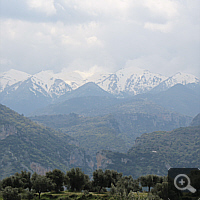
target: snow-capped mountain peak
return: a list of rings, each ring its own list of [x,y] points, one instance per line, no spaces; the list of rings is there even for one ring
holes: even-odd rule
[[[193,84],[198,85],[200,84],[200,80],[195,76],[194,75],[180,72],[179,72],[174,75],[168,78],[161,83],[156,87],[154,88],[154,92],[157,92],[164,91],[172,87],[177,84],[187,85],[189,84]]]
[[[46,92],[50,92],[49,91],[51,87],[54,83],[55,81],[55,77],[53,71],[47,70],[49,71],[42,71],[36,74],[31,77],[33,83],[34,83],[41,86]]]
[[[67,92],[72,90],[70,86],[57,76],[54,72],[50,70],[45,70],[47,71],[42,71],[36,74],[31,77],[31,80],[33,84],[33,89],[38,91],[39,87],[42,88],[45,92],[44,96],[45,95],[48,95],[52,97],[54,96],[58,96],[58,97],[66,93]],[[42,91],[40,88],[40,92],[42,92]]]
[[[200,80],[195,76],[194,75],[180,72],[179,72],[174,75],[170,77],[161,83],[161,85],[163,89],[167,89],[174,86],[174,85],[179,84],[185,85],[193,83],[194,84],[199,84],[200,82]]]
[[[135,95],[147,92],[153,89],[153,87],[155,91],[162,91],[167,89],[179,83],[180,84],[186,85],[190,83],[199,84],[199,79],[193,75],[184,73],[177,73],[171,77],[166,77],[159,74],[153,73],[147,70],[132,66],[130,67],[123,68],[113,73],[106,73],[98,72],[94,73],[93,71],[89,75],[85,72],[75,71],[71,72],[67,71],[63,71],[56,74],[50,70],[42,71],[34,75],[29,74],[15,70],[10,70],[6,72],[0,74],[0,93],[8,87],[12,85],[12,89],[9,90],[9,93],[19,88],[22,82],[28,87],[30,91],[36,95],[38,92],[45,96],[48,96],[52,98],[56,97],[56,98],[72,90],[74,90],[86,83],[90,82],[94,82],[103,89],[108,92],[115,95],[123,95],[124,94]],[[25,80],[27,80],[27,84],[25,84]]]
[[[167,84],[168,82],[168,87],[172,87],[174,85],[179,83],[180,84],[187,85],[185,84],[194,83],[199,83],[199,79],[195,76],[190,74],[179,72],[177,73],[171,77],[169,77],[166,81]]]
[[[27,73],[13,69],[10,70],[6,72],[0,73],[0,92],[2,92],[5,88],[10,86],[13,85],[18,82],[23,81],[29,78],[31,75]]]
[[[122,93],[127,93],[136,95],[137,94],[143,93],[150,90],[159,84],[164,80],[167,78],[167,77],[152,73],[147,70],[139,68],[132,66],[134,67],[123,68],[119,70],[115,73],[103,75],[102,73],[98,80],[94,81],[97,84],[105,90],[111,93],[116,95],[120,95]]]

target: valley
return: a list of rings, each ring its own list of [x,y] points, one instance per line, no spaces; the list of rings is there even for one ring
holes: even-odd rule
[[[32,173],[35,171],[42,175],[55,168],[65,171],[73,167],[79,167],[86,173],[91,176],[92,171],[96,169],[113,169],[136,178],[141,175],[150,174],[165,175],[168,167],[199,166],[199,158],[194,156],[199,152],[199,116],[200,110],[199,79],[191,75],[179,73],[171,77],[165,77],[151,73],[145,70],[137,69],[131,74],[132,68],[120,70],[114,74],[94,75],[84,81],[77,72],[64,77],[47,70],[32,76],[23,72],[9,71],[1,75],[1,90],[0,95],[1,99],[0,114],[0,163],[2,167],[0,171],[0,179],[22,170],[26,170]]]

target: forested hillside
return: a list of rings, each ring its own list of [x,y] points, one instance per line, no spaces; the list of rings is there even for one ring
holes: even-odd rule
[[[0,162],[1,166],[0,173],[0,178],[13,174],[17,171],[26,170],[31,172],[35,171],[42,174],[52,169],[57,168],[65,171],[73,166],[81,167],[86,173],[90,174],[93,169],[100,168],[105,168],[114,169],[127,175],[132,175],[135,177],[146,174],[151,174],[166,175],[167,168],[172,167],[197,167],[200,165],[199,160],[200,130],[199,126],[188,127],[176,129],[172,131],[160,131],[142,134],[142,131],[152,130],[150,128],[157,128],[161,129],[164,125],[169,128],[173,127],[175,122],[184,123],[184,117],[182,122],[176,115],[164,115],[160,117],[156,116],[139,113],[124,113],[120,115],[117,113],[109,115],[94,117],[86,117],[75,114],[65,115],[41,116],[32,118],[36,123],[0,104]],[[199,123],[198,116],[191,123],[195,125]],[[125,152],[132,143],[134,143],[133,147],[126,154]],[[132,136],[135,132],[130,130],[137,130],[137,135]],[[136,142],[131,138],[136,137]],[[56,130],[50,129],[55,128]]]
[[[125,152],[128,150],[128,146],[125,142],[120,135],[121,133],[120,128],[119,130],[119,125],[115,119],[112,115],[101,117],[85,117],[72,113],[68,115],[60,115],[44,116],[32,117],[31,119],[38,122],[55,129],[59,131],[58,136],[64,140],[65,140],[65,137],[69,135],[76,139],[80,146],[86,150],[91,156],[96,157],[96,152],[103,149],[121,152]]]
[[[35,171],[41,174],[44,174],[51,169],[58,168],[65,171],[73,166],[78,166],[82,168],[85,172],[89,172],[93,169],[94,165],[90,157],[91,156],[86,155],[85,151],[74,145],[75,141],[72,137],[65,135],[65,141],[56,136],[58,133],[52,129],[37,124],[33,122],[29,119],[19,114],[0,104],[0,166],[1,164],[0,173],[0,179],[7,176],[13,174],[18,171],[25,170],[32,172]]]
[[[188,127],[176,129],[172,131],[168,132],[164,131],[160,131],[151,133],[144,133],[141,137],[137,138],[133,147],[129,150],[127,154],[118,153],[109,151],[101,151],[97,153],[97,166],[100,168],[109,169],[113,169],[122,172],[126,175],[131,175],[135,178],[142,175],[148,174],[167,175],[167,170],[171,167],[189,167],[200,167],[200,126],[196,126],[192,127]]]
[[[131,148],[134,143],[135,139],[144,133],[163,130],[168,131],[172,130],[181,126],[187,126],[190,121],[190,117],[180,115],[176,113],[170,112],[161,107],[154,104],[141,101],[131,101],[119,105],[115,107],[115,112],[102,116],[87,117],[82,115],[74,114],[72,113],[68,115],[44,115],[40,116],[30,117],[31,120],[38,122],[48,127],[54,128],[59,131],[59,136],[65,139],[65,135],[69,135],[76,139],[79,142],[80,146],[87,150],[91,155],[95,156],[97,151],[102,150],[109,150],[121,152],[124,152]]]

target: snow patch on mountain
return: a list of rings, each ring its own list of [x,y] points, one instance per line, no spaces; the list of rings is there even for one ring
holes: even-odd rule
[[[189,84],[193,84],[198,85],[200,84],[200,80],[195,76],[190,74],[178,72],[174,75],[168,78],[161,83],[156,87],[154,88],[154,92],[157,92],[164,91],[177,84],[187,85]]]
[[[57,73],[55,76],[60,79],[64,80],[66,84],[70,85],[70,87],[74,90],[81,86],[85,83],[87,83],[84,80],[84,79],[80,74],[78,71],[71,71],[73,72],[65,71],[60,72],[62,73]]]
[[[10,70],[7,72],[5,72],[0,75],[0,92],[3,92],[5,89],[7,94],[11,93],[11,92],[16,90],[21,87],[29,87],[29,91],[37,95],[37,91],[38,92],[47,97],[47,96],[54,97],[58,97],[72,90],[72,88],[55,74],[51,70],[43,71],[40,72],[34,75],[27,74],[27,73],[16,70]]]
[[[23,81],[29,78],[31,75],[24,72],[12,69],[6,72],[0,73],[0,92],[2,92],[5,88],[15,84],[16,83],[20,81]]]
[[[134,95],[146,92],[150,90],[161,83],[163,80],[167,79],[167,77],[152,73],[147,70],[142,69],[134,67],[130,67],[128,68],[124,68],[120,70],[119,69],[116,73],[110,74],[100,74],[98,78],[99,79],[94,80],[95,83],[105,90],[113,94],[118,95],[121,93],[125,93],[134,94]],[[88,80],[92,81],[91,79]]]
[[[200,82],[198,78],[193,75],[179,72],[180,73],[176,73],[174,76],[170,77],[166,80],[165,81],[166,86],[169,88],[177,84],[181,84],[186,85],[190,83],[194,83],[199,84],[199,82]]]
[[[159,91],[163,91],[179,83],[185,85],[190,83],[199,84],[199,79],[193,75],[184,73],[178,73],[171,77],[166,77],[159,74],[153,73],[144,69],[138,68],[134,67],[123,68],[113,73],[101,72],[103,71],[96,72],[92,71],[88,73],[86,72],[75,71],[71,72],[62,70],[64,71],[56,74],[50,70],[40,72],[34,75],[30,75],[26,73],[15,70],[10,70],[1,74],[0,75],[0,93],[6,88],[10,88],[9,90],[5,90],[9,93],[21,87],[20,91],[22,91],[22,87],[28,87],[30,92],[32,92],[37,96],[38,92],[47,97],[53,98],[57,98],[69,92],[78,88],[88,82],[93,82],[106,91],[112,94],[119,96],[123,96],[124,94],[135,95],[147,92],[153,89]]]
[[[63,80],[59,79],[57,75],[53,73],[53,71],[48,70],[46,71],[42,71],[36,74],[31,77],[31,80],[33,84],[33,89],[36,90],[37,90],[42,93],[38,86],[40,86],[46,93],[52,97],[58,96],[56,97],[58,97],[72,90],[70,86],[66,83]]]
[[[49,71],[42,71],[36,74],[31,77],[32,82],[36,84],[37,85],[39,85],[48,93],[52,85],[54,84],[55,80],[54,74],[53,71],[47,70]]]

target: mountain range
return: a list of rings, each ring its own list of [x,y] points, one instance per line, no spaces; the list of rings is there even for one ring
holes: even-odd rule
[[[77,146],[75,139],[67,135],[64,140],[57,136],[59,133],[53,129],[37,124],[33,122],[29,119],[4,106],[0,104],[0,167],[0,180],[10,175],[23,170],[30,171],[31,173],[36,172],[44,175],[48,171],[58,168],[63,171],[68,170],[73,167],[81,167],[85,172],[89,173],[93,170],[94,164],[92,159],[85,150]]]
[[[199,168],[200,164],[200,155],[199,151],[200,139],[200,113],[192,120],[191,126],[187,127],[178,128],[171,131],[159,131],[150,133],[146,133],[137,138],[134,145],[129,149],[127,153],[122,153],[105,150],[97,152],[97,168],[106,169],[113,169],[121,172],[125,175],[131,175],[135,178],[142,175],[153,174],[162,176],[167,175],[169,168]]]
[[[107,73],[103,74],[101,73],[91,74],[87,77],[83,76],[83,72],[76,71],[68,73],[58,73],[56,74],[51,71],[42,71],[34,75],[27,74],[27,73],[15,70],[11,70],[0,74],[0,103],[4,104],[20,113],[27,115],[50,104],[61,102],[74,98],[86,96],[106,96],[110,98],[130,98],[137,95],[148,93],[156,94],[165,91],[169,89],[177,84],[181,84],[194,91],[200,90],[200,82],[198,78],[190,74],[178,73],[171,77],[166,77],[159,74],[152,73],[147,70],[131,67],[128,68],[124,68],[114,73]],[[78,89],[85,85],[85,91]],[[191,113],[190,116],[193,116],[198,113]]]
[[[142,175],[149,174],[166,175],[168,167],[200,167],[199,150],[200,114],[193,119],[190,127],[184,127],[169,131],[158,131],[150,133],[145,133],[135,139],[132,147],[127,149],[124,138],[129,135],[122,133],[123,128],[114,116],[109,116],[89,118],[75,114],[51,116],[41,116],[30,119],[23,116],[0,104],[0,166],[0,179],[6,177],[22,170],[44,174],[48,171],[57,168],[65,172],[73,167],[79,167],[88,174],[91,175],[92,171],[98,168],[107,169],[113,169],[123,173],[125,175],[132,175],[135,179]],[[130,123],[138,129],[142,127],[146,124],[144,128],[151,129],[151,121],[155,125],[160,122],[155,119],[150,119],[150,116],[134,115],[136,116],[127,115],[124,121],[128,119]],[[55,128],[53,129],[46,126],[48,126]],[[160,125],[165,121],[164,119]],[[96,154],[95,160],[94,153]]]
[[[190,74],[178,73],[171,77],[167,77],[134,67],[120,69],[114,73],[103,73],[88,74],[79,71],[58,73],[56,74],[51,71],[43,71],[33,75],[18,71],[12,70],[0,74],[0,166],[0,179],[23,169],[42,174],[54,168],[58,168],[64,171],[72,167],[81,167],[88,175],[96,168],[105,168],[115,169],[127,175],[139,176],[148,173],[165,174],[167,166],[192,166],[192,164],[199,164],[197,159],[199,142],[199,115],[192,120],[200,111],[200,82],[198,78]],[[182,165],[177,165],[179,160]]]

